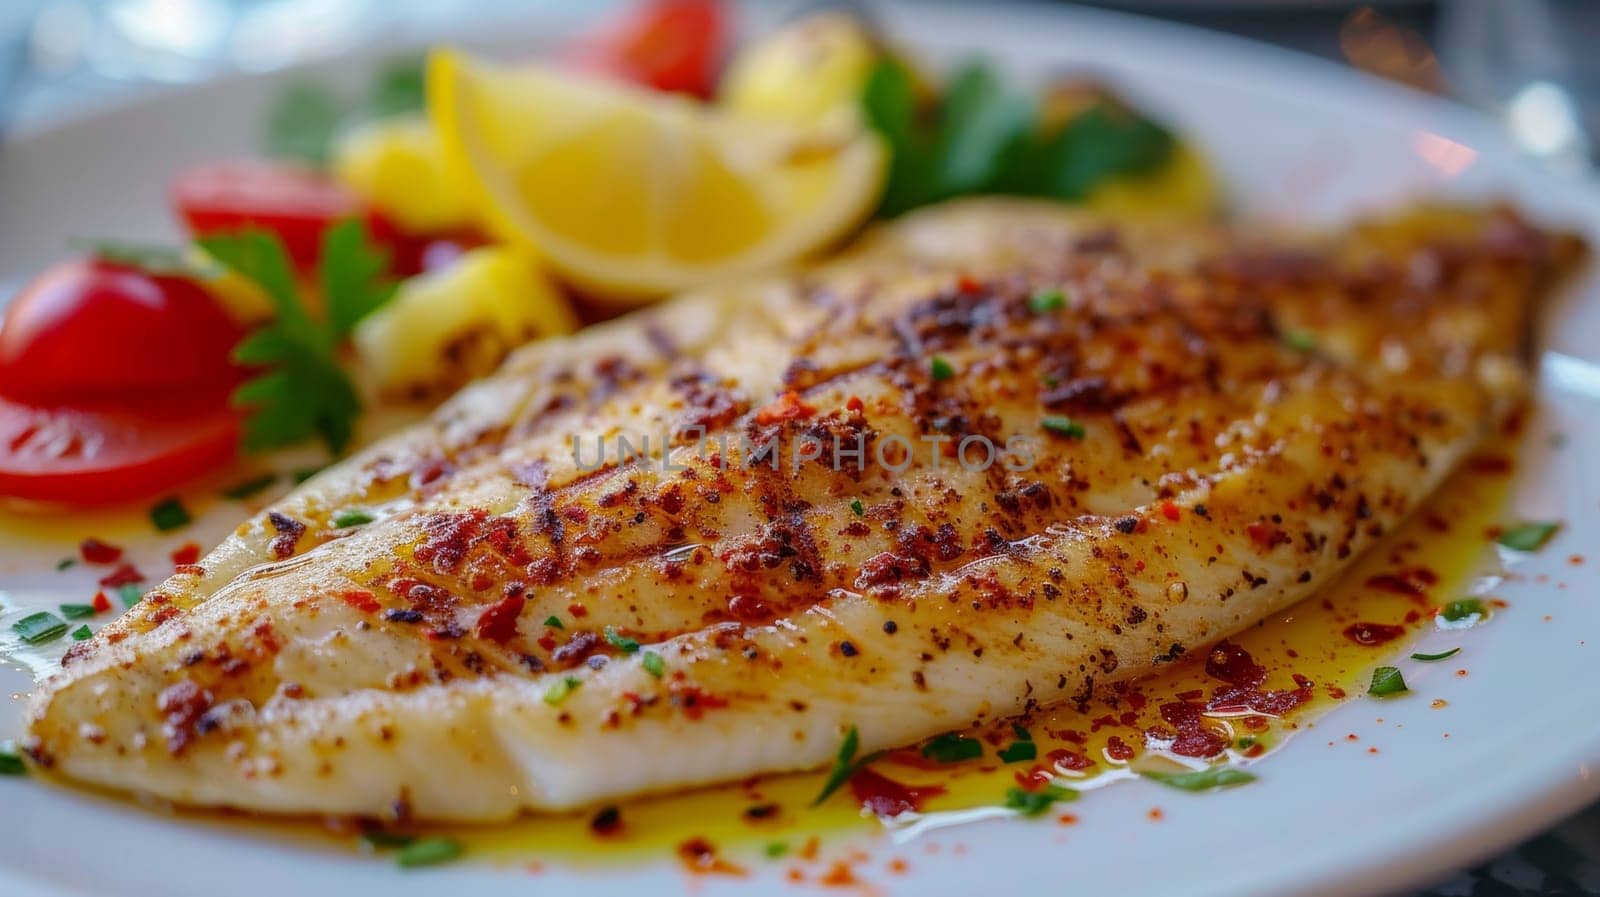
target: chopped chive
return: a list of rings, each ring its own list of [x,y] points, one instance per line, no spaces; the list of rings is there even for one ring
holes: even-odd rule
[[[1014,787],[1007,790],[1003,806],[1019,811],[1023,816],[1031,817],[1040,815],[1049,810],[1052,804],[1059,801],[1063,802],[1076,800],[1080,794],[1076,790],[1053,785],[1046,785],[1041,789],[1033,792]]]
[[[549,687],[542,698],[546,704],[558,705],[565,701],[569,696],[581,686],[581,680],[571,676],[567,676]]]
[[[1065,416],[1046,416],[1040,419],[1040,425],[1047,430],[1072,439],[1083,439],[1086,435],[1086,430],[1084,426]]]
[[[1246,735],[1238,738],[1235,742],[1235,748],[1239,750],[1248,750],[1258,744],[1259,740],[1256,736],[1250,735]]]
[[[658,653],[647,651],[642,656],[642,665],[645,671],[655,678],[659,679],[663,676],[665,667],[663,658]]]
[[[337,528],[346,528],[364,525],[376,519],[371,513],[361,509],[350,508],[341,510],[332,516],[332,523]]]
[[[1030,741],[1016,741],[999,753],[999,759],[1006,764],[1034,760],[1037,756],[1037,747],[1034,742]]]
[[[1449,623],[1458,623],[1465,622],[1470,625],[1487,616],[1486,609],[1481,600],[1474,598],[1469,598],[1452,601],[1443,606],[1438,614],[1438,618]]]
[[[882,756],[880,751],[857,758],[856,754],[859,747],[859,733],[856,726],[852,725],[843,738],[833,766],[822,788],[810,804],[811,807],[819,806],[858,771]]]
[[[1462,648],[1456,647],[1443,652],[1434,654],[1414,653],[1410,655],[1410,659],[1421,662],[1434,662],[1447,659],[1459,653]]]
[[[0,741],[0,775],[8,775],[15,776],[26,774],[26,769],[21,754],[13,740]]]
[[[77,561],[75,558],[68,557],[62,559],[56,563],[55,568],[58,571],[64,571],[76,565]]]
[[[1400,671],[1396,668],[1391,666],[1381,666],[1374,671],[1368,692],[1371,696],[1384,697],[1402,694],[1409,690]]]
[[[544,626],[560,629],[564,629],[564,626],[561,620],[555,615],[550,615],[544,622]]]
[[[613,627],[607,626],[604,631],[604,636],[607,642],[625,654],[633,654],[638,652],[641,644],[635,639],[620,635]]]
[[[1217,766],[1201,770],[1177,773],[1141,772],[1143,776],[1164,785],[1178,789],[1196,792],[1244,784],[1255,781],[1256,775],[1233,767]]]
[[[1517,551],[1530,552],[1538,550],[1559,530],[1560,524],[1556,522],[1531,522],[1514,527],[1501,533],[1497,540],[1500,545]]]
[[[158,503],[149,510],[149,517],[158,531],[166,532],[182,528],[192,522],[192,517],[180,501],[175,497],[170,497]]]
[[[365,831],[361,834],[361,840],[374,849],[405,847],[413,843],[417,840],[415,836],[376,829]]]
[[[1016,739],[1020,741],[1033,741],[1032,736],[1028,729],[1017,723],[1013,723],[1011,728]]]
[[[462,844],[454,839],[441,837],[425,837],[414,841],[401,848],[395,857],[398,865],[404,868],[412,868],[440,864],[456,859],[463,851]]]
[[[856,516],[864,516],[865,510],[863,503],[859,498],[851,502],[849,507]]]
[[[81,619],[91,617],[96,614],[95,608],[91,605],[87,604],[62,604],[60,607],[61,614],[68,619]]]
[[[269,472],[252,478],[244,480],[223,489],[221,493],[224,497],[235,500],[247,499],[274,484],[278,478],[278,474]]]
[[[983,747],[980,741],[952,733],[946,733],[933,739],[923,746],[921,752],[923,757],[933,759],[941,763],[954,763],[983,757]]]
[[[1060,289],[1048,289],[1036,292],[1028,299],[1028,306],[1031,311],[1039,314],[1061,310],[1066,306],[1066,297]]]
[[[85,624],[70,633],[72,639],[76,641],[84,641],[92,638],[92,632],[89,626]]]
[[[767,858],[774,859],[784,856],[789,850],[789,846],[787,842],[770,842],[764,846],[764,853]]]
[[[933,356],[930,361],[930,371],[932,378],[936,381],[942,381],[951,379],[955,374],[955,370],[949,362],[940,356]]]
[[[1318,345],[1317,334],[1308,330],[1299,329],[1283,332],[1282,341],[1289,347],[1298,351],[1307,352],[1315,350]]]
[[[12,624],[12,628],[25,643],[38,644],[54,640],[67,632],[69,624],[49,612],[39,612],[28,616]]]
[[[131,608],[142,600],[144,592],[142,588],[136,584],[126,584],[118,587],[118,593],[120,598],[126,607]]]

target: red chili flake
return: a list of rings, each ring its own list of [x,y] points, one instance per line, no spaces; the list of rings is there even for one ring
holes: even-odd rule
[[[1174,702],[1160,705],[1161,717],[1177,731],[1169,750],[1181,756],[1208,758],[1221,754],[1228,742],[1206,725],[1202,717],[1203,705],[1186,702]]]
[[[617,835],[621,832],[623,825],[620,809],[614,805],[609,805],[600,809],[590,821],[590,827],[592,832],[601,837],[609,837]]]
[[[201,565],[190,563],[185,564],[180,564],[175,567],[175,573],[183,575],[204,576],[206,572],[205,568]]]
[[[192,541],[185,543],[171,553],[171,559],[174,565],[179,566],[192,565],[196,563],[200,557],[201,547],[196,543]]]
[[[716,849],[708,840],[702,837],[694,837],[680,844],[676,851],[680,859],[691,872],[698,874],[716,874],[742,876],[747,873],[742,867],[732,864],[718,857]]]
[[[920,811],[925,800],[946,793],[946,788],[937,785],[909,786],[888,778],[869,769],[860,769],[849,779],[852,792],[864,808],[881,817],[895,817],[907,811]]]
[[[1135,755],[1134,750],[1119,736],[1113,736],[1108,739],[1106,753],[1109,758],[1124,762],[1132,759]]]
[[[1309,679],[1304,683],[1297,682],[1297,689],[1292,691],[1264,691],[1259,688],[1266,678],[1266,672],[1244,649],[1225,640],[1216,646],[1208,656],[1205,669],[1208,675],[1227,683],[1232,687],[1217,690],[1201,709],[1209,711],[1231,713],[1250,712],[1278,717],[1311,698],[1311,689]],[[1166,708],[1174,705],[1163,705],[1163,715],[1165,719]]]
[[[1470,458],[1466,464],[1468,470],[1475,473],[1488,474],[1502,474],[1509,473],[1513,468],[1513,461],[1507,456],[1481,455]]]
[[[110,611],[112,608],[111,602],[103,591],[97,591],[92,602],[92,606],[96,613],[102,613]]]
[[[1261,550],[1270,550],[1281,544],[1287,544],[1291,542],[1291,538],[1281,528],[1263,521],[1257,521],[1247,525],[1246,532]]]
[[[1181,509],[1174,501],[1163,501],[1160,508],[1162,514],[1168,521],[1178,521],[1181,516]]]
[[[1095,765],[1093,760],[1080,753],[1063,748],[1050,751],[1046,755],[1046,759],[1058,769],[1069,771],[1084,771]]]
[[[581,618],[586,617],[588,613],[586,608],[582,604],[576,603],[568,604],[567,611],[575,618]]]
[[[984,288],[984,284],[979,280],[967,274],[962,274],[958,280],[957,285],[959,291],[966,294],[977,294],[983,292]]]
[[[675,682],[670,687],[672,703],[681,708],[691,720],[699,720],[706,710],[717,709],[728,706],[727,699],[706,692],[698,686]]]
[[[538,638],[537,643],[539,646],[547,651],[553,651],[556,647],[557,643],[554,637],[547,635]]]
[[[845,406],[847,410],[854,412],[864,411],[864,401],[858,396],[852,395],[847,400]]]
[[[476,630],[479,637],[502,644],[507,642],[518,633],[517,623],[525,605],[525,598],[520,593],[508,596],[487,608],[477,620]]]
[[[81,556],[86,563],[100,565],[109,565],[117,562],[123,557],[123,548],[91,537],[83,540],[79,547]]]
[[[1038,791],[1053,781],[1054,777],[1052,772],[1038,765],[1034,765],[1027,769],[1014,772],[1013,777],[1019,787],[1026,791],[1033,792]]]
[[[99,581],[99,585],[106,588],[118,588],[122,586],[145,582],[145,576],[131,564],[125,563],[120,565]]]
[[[810,418],[817,410],[803,401],[797,392],[791,390],[786,392],[775,401],[757,411],[755,421],[759,424],[768,425],[785,421]]]
[[[827,872],[817,880],[820,884],[830,887],[854,887],[860,883],[849,864],[841,859],[833,862]]]
[[[1343,635],[1350,640],[1360,645],[1367,646],[1375,646],[1384,644],[1405,634],[1407,630],[1402,626],[1365,622],[1357,622],[1343,629]]]
[[[1425,595],[1426,589],[1438,582],[1438,575],[1427,568],[1417,567],[1398,570],[1392,573],[1381,574],[1370,577],[1365,584],[1369,587],[1396,594],[1415,596]]]
[[[376,613],[382,608],[371,591],[359,590],[344,590],[338,593],[339,599],[350,606],[365,613]]]
[[[743,622],[752,623],[764,622],[773,618],[774,614],[770,606],[756,596],[742,594],[731,597],[727,604],[728,612],[735,618]]]

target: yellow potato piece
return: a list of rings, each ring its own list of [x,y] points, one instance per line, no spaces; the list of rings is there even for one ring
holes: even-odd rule
[[[465,191],[451,179],[439,139],[425,118],[401,118],[369,123],[343,136],[335,149],[334,168],[337,178],[404,229],[416,233],[432,233],[462,229],[474,224],[474,214]]]

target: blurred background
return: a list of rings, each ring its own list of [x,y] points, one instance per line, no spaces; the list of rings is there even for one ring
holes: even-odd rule
[[[1365,4],[1324,0],[1101,0],[1087,5],[1147,15],[1272,43],[1461,101],[1497,119],[1523,150],[1571,177],[1590,177],[1600,133],[1600,0],[1400,0]],[[555,7],[571,0],[0,0],[0,131],[32,127],[139,95],[237,72],[261,71],[331,57],[376,43],[415,45],[444,26],[545,5]],[[1477,869],[1464,870],[1429,894],[1455,896],[1600,894],[1600,810],[1593,810]],[[851,2],[790,2],[761,4],[774,16],[788,16],[822,5],[870,6]]]

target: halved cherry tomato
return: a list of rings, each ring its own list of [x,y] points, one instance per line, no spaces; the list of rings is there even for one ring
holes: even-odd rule
[[[227,406],[223,393],[212,390],[177,399],[147,399],[140,402],[102,403],[77,407],[41,407],[0,398],[0,496],[43,502],[88,506],[102,505],[155,496],[229,463],[235,456],[240,436],[239,414]]]
[[[311,168],[279,162],[241,160],[202,165],[182,172],[172,185],[172,201],[193,235],[200,236],[257,226],[278,234],[295,264],[304,272],[316,269],[323,232],[335,221],[353,217],[372,218],[356,195],[329,176]]]
[[[711,97],[728,35],[727,7],[723,0],[646,0],[626,10],[619,18],[602,23],[598,29],[576,39],[562,54],[564,61],[578,69],[605,74],[659,90],[686,93],[705,98]]]
[[[0,332],[0,394],[45,403],[172,390],[197,383],[211,387],[236,381],[237,373],[228,356],[244,332],[199,284],[183,277],[154,275],[129,266],[81,258],[56,265],[30,282],[7,308]]]

